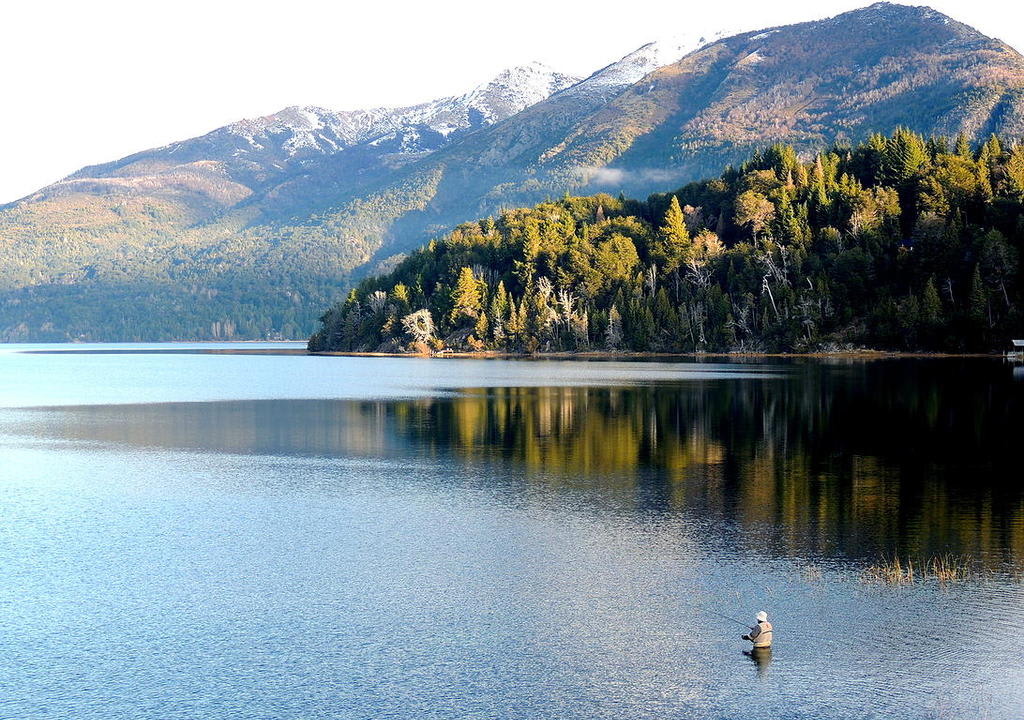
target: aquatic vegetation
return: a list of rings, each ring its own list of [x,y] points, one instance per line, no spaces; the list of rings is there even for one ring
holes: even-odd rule
[[[972,563],[964,556],[947,554],[930,558],[927,566],[929,574],[941,583],[963,580],[973,575]]]
[[[891,585],[901,585],[932,580],[942,584],[966,580],[977,576],[974,561],[967,556],[947,553],[926,558],[914,559],[895,556],[884,558],[879,562],[870,565],[864,569],[862,576],[866,581]]]
[[[893,557],[868,566],[863,572],[863,577],[869,581],[893,585],[898,585],[915,582],[915,571],[913,561],[909,560],[905,561],[898,557]]]

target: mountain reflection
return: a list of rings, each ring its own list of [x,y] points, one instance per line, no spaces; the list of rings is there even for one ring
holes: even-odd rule
[[[1024,491],[1019,472],[1022,389],[1009,368],[998,363],[945,361],[883,361],[845,365],[795,364],[788,376],[653,384],[645,386],[463,389],[457,397],[378,401],[279,400],[80,407],[31,411],[18,433],[110,444],[226,453],[436,459],[438,482],[443,482],[445,462],[471,463],[484,480],[513,476],[553,491],[573,491],[633,511],[693,514],[769,541],[776,551],[804,555],[874,555],[880,552],[921,553],[966,552],[995,563],[1024,559]]]

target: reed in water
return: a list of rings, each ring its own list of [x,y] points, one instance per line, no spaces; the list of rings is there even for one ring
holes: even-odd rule
[[[973,562],[964,555],[944,554],[916,560],[894,556],[890,558],[884,558],[879,562],[868,566],[863,572],[863,576],[867,581],[893,585],[910,584],[919,581],[935,580],[942,584],[965,580],[975,575]]]

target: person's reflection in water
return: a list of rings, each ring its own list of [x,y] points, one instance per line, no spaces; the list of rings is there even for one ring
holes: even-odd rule
[[[772,651],[770,647],[756,647],[742,652],[746,655],[755,663],[757,675],[760,679],[766,676],[767,671],[772,659]]]

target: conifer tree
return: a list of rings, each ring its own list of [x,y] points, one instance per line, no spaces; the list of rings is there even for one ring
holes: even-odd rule
[[[920,136],[905,128],[898,128],[887,142],[883,157],[882,175],[884,179],[895,187],[899,188],[917,175],[925,166],[929,160],[926,145]]]
[[[609,312],[608,321],[608,325],[605,338],[606,347],[611,350],[615,350],[620,348],[623,340],[622,319],[617,306],[613,305]]]
[[[1024,197],[1024,143],[1018,143],[1012,149],[1004,167],[1007,179],[1007,188],[1011,194],[1017,195],[1019,197]]]
[[[1002,155],[1003,151],[1002,144],[998,136],[993,133],[986,143],[991,163],[997,161]]]
[[[455,323],[467,318],[475,321],[480,316],[482,308],[482,299],[479,284],[470,267],[464,266],[460,271],[457,283],[451,294],[453,305],[450,316],[451,321]]]
[[[954,152],[956,156],[965,159],[973,159],[974,155],[969,141],[966,135],[962,131],[957,137]]]
[[[528,218],[524,224],[523,233],[520,243],[520,259],[514,260],[514,271],[521,290],[525,292],[532,284],[537,268],[536,264],[541,245],[541,241],[539,224],[534,218]]]
[[[347,350],[355,350],[359,347],[361,338],[362,314],[360,303],[356,301],[347,307],[349,308],[345,312],[341,327],[340,349]]]
[[[396,306],[396,311],[399,316],[403,316],[409,312],[411,305],[411,296],[408,288],[405,284],[399,283],[392,288],[391,297]]]
[[[689,233],[687,229],[684,216],[677,197],[673,195],[671,199],[652,251],[652,255],[662,266],[666,272],[676,271],[686,261],[691,245]]]
[[[772,224],[774,237],[785,243],[791,243],[798,242],[802,236],[801,227],[792,206],[788,192],[781,192],[779,196]]]
[[[922,320],[930,326],[935,327],[941,322],[942,305],[934,279],[934,277],[929,277],[925,284],[920,310]]]
[[[479,341],[485,341],[488,335],[489,328],[490,326],[487,314],[481,311],[474,326],[474,334]]]
[[[514,299],[510,297],[509,301],[508,316],[506,322],[506,329],[509,336],[516,340],[520,340],[525,330],[525,320],[520,311],[522,305],[522,301],[517,305]]]
[[[489,320],[492,334],[496,342],[503,342],[506,330],[509,307],[509,299],[503,281],[499,281],[498,286],[493,295],[489,310]]]
[[[987,296],[978,265],[975,263],[971,277],[969,289],[968,312],[970,318],[974,323],[979,324],[985,320],[987,313]]]

